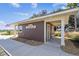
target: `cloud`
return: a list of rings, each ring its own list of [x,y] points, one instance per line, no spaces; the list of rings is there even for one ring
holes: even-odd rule
[[[11,3],[12,6],[18,8],[20,7],[20,4],[18,3]]]
[[[53,3],[52,6],[53,8],[57,9],[61,8],[59,9],[66,9],[66,5],[68,4],[64,3]]]
[[[6,22],[0,21],[0,24],[4,24]]]
[[[52,6],[55,7],[59,5],[58,3],[53,3]]]
[[[66,9],[66,6],[62,6],[61,9]]]
[[[36,3],[32,3],[32,8],[37,8],[37,6],[38,4]]]
[[[5,22],[4,21],[0,21],[0,25],[5,24]]]
[[[28,16],[28,13],[18,12],[15,13],[21,16]]]

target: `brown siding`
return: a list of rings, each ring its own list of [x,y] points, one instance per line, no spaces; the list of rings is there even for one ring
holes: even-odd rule
[[[41,22],[29,23],[30,24],[36,25],[36,28],[34,29],[26,29],[26,26],[29,24],[22,25],[22,27],[23,29],[21,34],[19,34],[19,37],[26,38],[27,39],[40,41],[44,41],[44,22],[43,21],[39,21]]]

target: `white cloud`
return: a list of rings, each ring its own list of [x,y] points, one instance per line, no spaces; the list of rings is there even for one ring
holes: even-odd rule
[[[38,4],[36,3],[32,3],[32,8],[37,8],[37,6]]]
[[[18,12],[15,13],[22,16],[28,16],[28,13]]]
[[[0,21],[0,25],[5,24],[5,22],[4,21]]]
[[[66,5],[68,4],[64,3],[53,3],[52,6],[53,7],[57,9],[61,8],[62,9],[66,9]]]
[[[20,4],[18,3],[11,3],[12,6],[18,8],[20,7]]]
[[[66,9],[66,7],[64,6],[62,6],[61,9]]]
[[[58,3],[53,3],[52,6],[55,7],[59,5]]]

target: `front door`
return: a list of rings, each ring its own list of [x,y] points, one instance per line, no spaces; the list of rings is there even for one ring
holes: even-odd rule
[[[47,24],[47,40],[48,42],[51,38],[51,25],[49,24]]]

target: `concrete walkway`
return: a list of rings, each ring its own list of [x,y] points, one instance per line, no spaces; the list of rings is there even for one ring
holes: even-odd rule
[[[0,39],[0,45],[4,47],[11,55],[16,56],[73,56],[70,54],[66,53],[60,49],[59,43],[55,42],[56,41],[48,42],[46,43],[48,44],[45,44],[37,46],[33,46],[26,44],[13,40],[9,39],[5,39],[4,41],[4,39]]]

